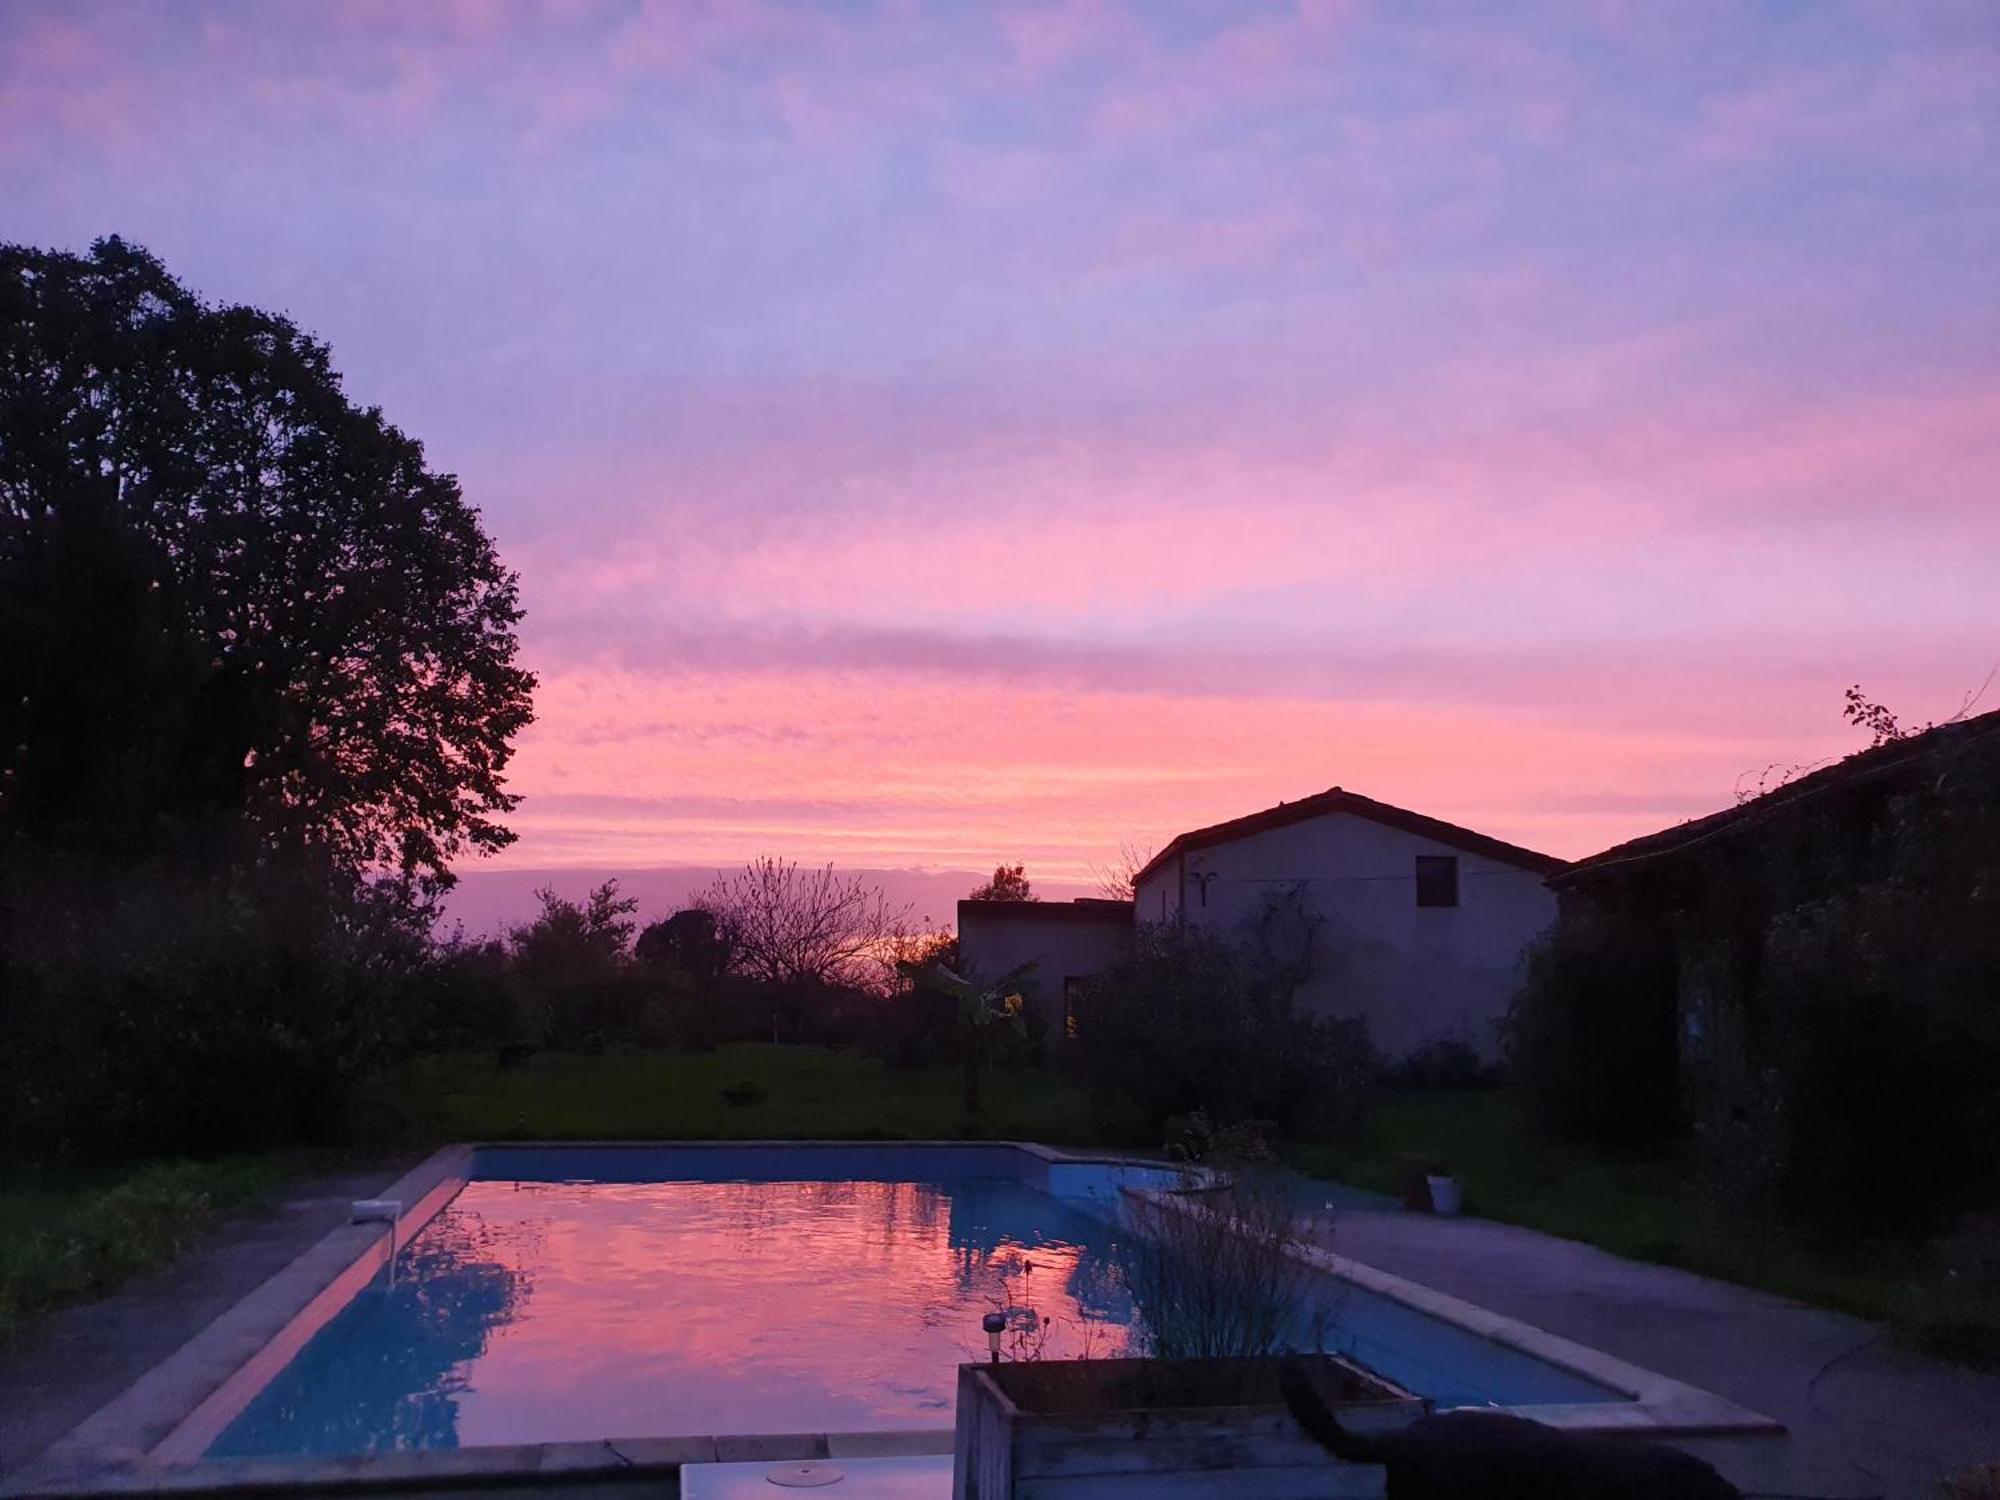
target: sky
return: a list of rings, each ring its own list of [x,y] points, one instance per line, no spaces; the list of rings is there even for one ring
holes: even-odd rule
[[[79,249],[113,231],[149,247],[202,296],[283,310],[328,341],[349,385],[459,476],[524,588],[523,657],[542,682],[514,767],[519,842],[468,885],[475,925],[547,877],[732,865],[763,852],[875,871],[942,891],[1006,858],[1056,895],[1084,891],[1121,849],[1337,785],[1569,857],[1730,804],[1742,786],[1866,743],[1839,715],[1850,682],[1917,722],[1956,713],[2000,662],[2000,15],[1991,3],[1332,3],[576,0],[0,0],[0,238]]]

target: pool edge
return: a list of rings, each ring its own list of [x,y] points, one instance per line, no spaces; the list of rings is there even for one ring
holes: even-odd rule
[[[1569,1431],[1632,1434],[1659,1437],[1784,1435],[1784,1424],[1722,1396],[1637,1365],[1613,1355],[1315,1245],[1294,1245],[1290,1253],[1326,1274],[1628,1397],[1624,1402],[1562,1403],[1506,1407],[1506,1412]],[[1184,1201],[1148,1190],[1126,1189],[1127,1193],[1186,1212],[1204,1211]]]
[[[732,1435],[481,1446],[331,1457],[204,1459],[199,1454],[264,1383],[257,1372],[268,1361],[280,1364],[363,1285],[386,1256],[387,1232],[381,1224],[341,1225],[237,1303],[24,1468],[0,1483],[0,1496],[78,1497],[123,1494],[240,1494],[282,1487],[300,1490],[412,1489],[432,1483],[470,1486],[644,1478],[696,1462],[856,1457],[949,1451],[951,1426],[882,1433]],[[1633,1398],[1626,1402],[1508,1407],[1515,1414],[1573,1431],[1621,1432],[1652,1437],[1783,1434],[1784,1425],[1720,1396],[1316,1246],[1294,1251],[1319,1270]],[[1158,1157],[1057,1148],[1027,1141],[905,1141],[762,1140],[758,1141],[481,1141],[447,1145],[426,1158],[380,1195],[414,1205],[397,1220],[397,1243],[403,1243],[456,1196],[482,1149],[650,1150],[819,1146],[905,1149],[986,1147],[1017,1150],[1049,1164],[1095,1163],[1159,1167]]]
[[[306,1485],[411,1483],[408,1459],[425,1475],[424,1460],[446,1455],[494,1455],[494,1461],[453,1457],[438,1463],[437,1475],[499,1476],[541,1472],[540,1461],[504,1463],[499,1455],[524,1453],[560,1458],[570,1470],[601,1442],[514,1445],[329,1458],[205,1460],[200,1454],[268,1380],[267,1364],[280,1366],[359,1290],[387,1258],[388,1226],[380,1223],[341,1224],[248,1293],[27,1464],[0,1479],[0,1496],[60,1496],[259,1488],[282,1482]],[[1157,1158],[1006,1140],[483,1140],[452,1143],[434,1151],[375,1196],[411,1205],[395,1221],[395,1243],[405,1244],[463,1188],[482,1150],[607,1150],[662,1151],[693,1148],[984,1149],[1019,1151],[1046,1164],[1096,1163],[1159,1166]],[[755,1458],[763,1438],[727,1435],[703,1440]],[[772,1458],[828,1456],[804,1441]],[[621,1450],[682,1439],[613,1439]],[[843,1443],[866,1440],[874,1434],[834,1434]],[[253,1470],[265,1477],[234,1482],[228,1476]]]
[[[156,1455],[210,1404],[227,1398],[225,1392],[295,1328],[316,1317],[316,1329],[386,1257],[390,1225],[376,1222],[341,1224],[249,1292],[0,1485],[0,1495],[68,1493],[62,1486],[73,1476],[122,1474],[136,1467],[158,1471],[167,1467]],[[394,1225],[398,1244],[426,1224],[463,1185],[474,1148],[458,1143],[431,1153],[377,1196],[410,1204]]]

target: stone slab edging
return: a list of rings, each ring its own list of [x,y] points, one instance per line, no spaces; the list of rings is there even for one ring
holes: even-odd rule
[[[156,1451],[208,1408],[212,1411],[241,1394],[244,1400],[255,1393],[253,1367],[297,1329],[317,1330],[371,1278],[387,1258],[391,1226],[377,1222],[342,1224],[240,1300],[0,1487],[4,1494],[66,1493],[73,1480],[107,1478],[124,1470],[162,1471]],[[434,1153],[379,1195],[407,1205],[395,1225],[396,1244],[403,1244],[462,1188],[473,1154],[467,1146],[451,1146]],[[281,1356],[288,1358],[303,1336]]]
[[[1638,1434],[1662,1438],[1707,1435],[1782,1435],[1784,1424],[1721,1396],[1640,1367],[1609,1354],[1317,1246],[1293,1244],[1290,1255],[1369,1292],[1593,1382],[1628,1398],[1625,1402],[1535,1404],[1505,1407],[1508,1413],[1569,1431]],[[1130,1188],[1123,1190],[1134,1198],[1185,1213],[1211,1211],[1169,1193]]]

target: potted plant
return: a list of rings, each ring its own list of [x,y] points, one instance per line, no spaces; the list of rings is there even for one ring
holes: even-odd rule
[[[1336,1322],[1342,1294],[1302,1253],[1304,1224],[1290,1183],[1274,1164],[1235,1160],[1205,1167],[1194,1191],[1127,1190],[1118,1267],[1139,1315],[1138,1344],[1151,1358],[1000,1363],[998,1336],[1005,1326],[986,1325],[995,1362],[960,1369],[954,1491],[959,1500],[1167,1495],[1237,1496],[1378,1494],[1381,1476],[1373,1470],[1332,1464],[1289,1415],[1278,1381],[1285,1360],[1305,1360],[1344,1424],[1366,1431],[1407,1424],[1425,1405],[1399,1386],[1340,1356],[1289,1354],[1294,1348],[1324,1348]]]
[[[1337,1463],[1301,1431],[1279,1392],[1279,1356],[1226,1359],[1112,1359],[963,1365],[958,1374],[953,1500],[1008,1500],[1027,1493],[1050,1500],[1087,1500],[1197,1493],[1217,1500],[1278,1494],[1338,1496],[1380,1495],[1381,1475],[1374,1467]],[[1338,1355],[1313,1355],[1318,1385],[1348,1430],[1368,1434],[1401,1428],[1426,1412],[1426,1403],[1393,1383]]]
[[[1432,1212],[1434,1207],[1430,1186],[1433,1177],[1450,1175],[1450,1164],[1438,1156],[1410,1154],[1401,1157],[1398,1162],[1401,1197],[1405,1208],[1416,1212]]]

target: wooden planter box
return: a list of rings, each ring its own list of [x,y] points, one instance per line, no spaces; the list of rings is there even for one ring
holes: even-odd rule
[[[1183,1360],[1102,1359],[960,1366],[957,1389],[953,1500],[1138,1500],[1142,1497],[1260,1497],[1264,1500],[1307,1500],[1381,1494],[1381,1470],[1337,1462],[1302,1433],[1282,1403],[1275,1359]],[[1343,1424],[1359,1433],[1405,1426],[1425,1412],[1427,1404],[1399,1386],[1337,1356],[1314,1356],[1326,1370],[1322,1389],[1346,1392],[1351,1400],[1335,1407]]]

